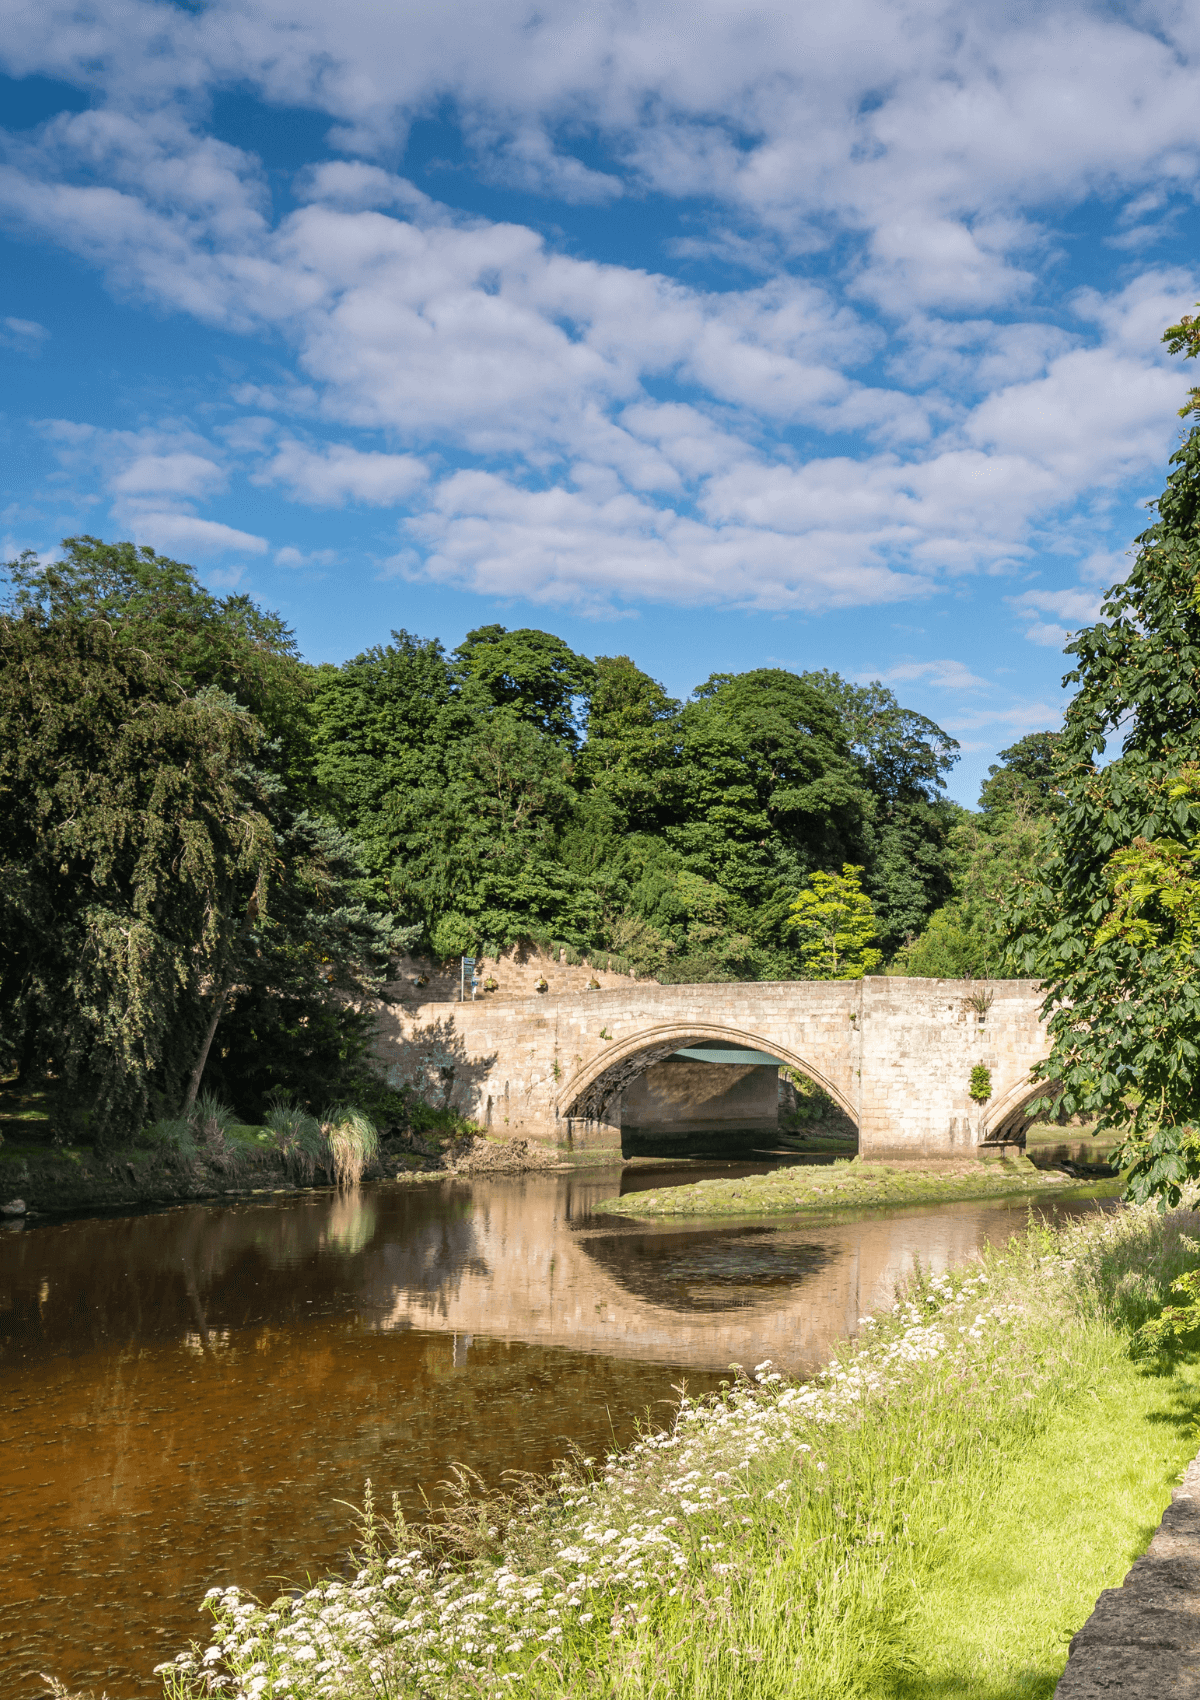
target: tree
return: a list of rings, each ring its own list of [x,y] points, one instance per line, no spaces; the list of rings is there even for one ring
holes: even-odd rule
[[[819,670],[799,675],[821,692],[835,708],[872,801],[857,855],[865,862],[864,885],[875,907],[882,947],[889,956],[923,928],[934,911],[951,897],[953,873],[957,860],[951,838],[962,811],[943,796],[947,776],[958,759],[958,743],[928,718],[904,707],[879,680],[861,687],[828,670]]]
[[[805,978],[816,980],[857,979],[879,966],[883,954],[872,945],[879,933],[871,902],[860,886],[863,868],[844,863],[841,875],[817,870],[810,876],[807,889],[800,892],[791,906],[785,928],[798,936]]]
[[[1057,769],[1057,754],[1062,735],[1058,732],[1046,731],[1027,735],[1008,748],[999,752],[999,763],[990,765],[980,793],[979,805],[984,814],[994,820],[1005,811],[1015,811],[1022,807],[1028,812],[1042,817],[1057,815],[1065,804]]]
[[[1063,1110],[1096,1116],[1098,1128],[1118,1128],[1128,1137],[1123,1159],[1134,1165],[1135,1190],[1175,1195],[1183,1173],[1200,1172],[1189,1127],[1200,1095],[1200,966],[1190,930],[1193,852],[1200,829],[1200,796],[1194,780],[1200,744],[1200,429],[1193,426],[1173,458],[1154,524],[1138,538],[1138,554],[1128,579],[1108,591],[1099,623],[1080,632],[1066,650],[1076,663],[1066,681],[1080,687],[1067,712],[1058,765],[1064,799],[1041,876],[1028,878],[1013,906],[1022,933],[1012,954],[1015,965],[1045,981],[1052,1051],[1040,1074]],[[1165,334],[1168,341],[1200,352],[1187,320]],[[1120,754],[1105,766],[1100,761],[1112,736],[1121,736]]]
[[[595,682],[596,669],[590,661],[572,651],[562,639],[537,629],[510,630],[495,624],[470,631],[454,656],[460,680],[475,684],[495,707],[514,709],[518,716],[548,735],[574,748],[578,740],[575,701],[588,698]]]
[[[200,991],[222,961],[228,935],[263,894],[275,842],[257,787],[246,774],[263,734],[247,711],[211,686],[189,696],[156,658],[120,640],[106,621],[68,616],[51,619],[29,606],[22,614],[0,616],[0,1042],[8,1065],[52,1074],[60,1114],[86,1106],[101,1144],[129,1133],[144,1121],[155,1082],[176,1107],[201,1042]]]
[[[1045,854],[1049,826],[1063,803],[1054,765],[1061,734],[1047,732],[1031,734],[1000,754],[1000,762],[991,765],[981,790],[979,813],[961,811],[949,839],[953,897],[931,916],[926,927],[898,951],[893,967],[907,975],[937,978],[997,977],[1004,974],[1011,939],[1005,897]]]
[[[360,1023],[337,993],[370,985],[391,932],[365,911],[355,850],[328,825],[307,814],[307,674],[281,621],[242,603],[218,602],[197,584],[192,568],[129,546],[68,539],[64,561],[43,569],[28,555],[9,567],[15,595],[0,623],[0,862],[4,871],[0,901],[0,1048],[11,1063],[51,1074],[61,1111],[85,1108],[96,1140],[107,1145],[137,1130],[153,1107],[173,1112],[197,1094],[223,1016],[235,1004],[260,1008],[260,1026],[287,1004],[296,1023],[339,1034],[342,1052],[365,1045]],[[240,1090],[229,1045],[217,1045],[227,1078]]]
[[[660,685],[625,656],[597,658],[585,725],[586,739],[579,752],[576,769],[579,786],[601,792],[619,814],[625,826],[637,830],[656,830],[670,813],[678,781],[680,705]]]
[[[254,715],[275,747],[266,758],[296,786],[307,784],[311,730],[308,709],[313,673],[298,658],[294,635],[278,615],[261,609],[246,595],[215,598],[199,584],[193,567],[129,542],[106,543],[89,535],[64,539],[60,558],[44,566],[31,550],[6,565],[15,612],[39,612],[48,620],[105,621],[117,642],[152,654],[186,692],[193,694],[207,686],[219,688]]]

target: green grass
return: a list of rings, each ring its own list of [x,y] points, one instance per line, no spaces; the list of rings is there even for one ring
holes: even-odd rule
[[[1046,1426],[994,1462],[984,1494],[974,1501],[960,1489],[946,1533],[937,1538],[913,1583],[901,1644],[913,1668],[886,1691],[898,1700],[1037,1700],[1051,1695],[1066,1660],[1070,1636],[1086,1621],[1102,1588],[1119,1586],[1135,1558],[1145,1550],[1182,1471],[1200,1444],[1194,1420],[1200,1405],[1200,1380],[1194,1360],[1176,1363],[1171,1374],[1132,1364],[1120,1339],[1097,1342],[1088,1367]]]
[[[988,1162],[972,1161],[930,1169],[893,1166],[851,1159],[818,1166],[797,1166],[740,1179],[713,1179],[605,1200],[594,1207],[597,1211],[639,1218],[705,1218],[778,1216],[815,1210],[940,1203],[1027,1194],[1031,1199],[1056,1193],[1073,1184],[1065,1174],[1037,1171],[1026,1159],[1007,1159]]]

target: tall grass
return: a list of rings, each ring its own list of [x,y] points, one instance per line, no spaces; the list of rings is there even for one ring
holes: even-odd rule
[[[379,1147],[378,1132],[370,1118],[355,1106],[342,1104],[329,1107],[323,1114],[321,1127],[328,1147],[331,1176],[338,1188],[343,1190],[358,1187],[367,1164],[377,1155]]]
[[[224,1170],[238,1167],[238,1157],[229,1139],[229,1131],[237,1123],[234,1111],[214,1094],[204,1093],[199,1095],[188,1113],[161,1119],[148,1130],[147,1139],[152,1147],[171,1152],[186,1159],[201,1158]]]
[[[328,1163],[328,1147],[320,1122],[292,1102],[289,1095],[279,1093],[272,1096],[264,1125],[271,1138],[273,1147],[291,1178],[302,1183],[311,1183],[318,1167],[325,1169]]]
[[[546,1484],[524,1482],[510,1495],[480,1494],[466,1477],[448,1524],[422,1531],[378,1520],[368,1500],[358,1576],[321,1585],[266,1612],[232,1588],[208,1597],[215,1624],[212,1645],[162,1669],[168,1695],[191,1700],[219,1673],[234,1697],[428,1696],[443,1700],[504,1694],[705,1700],[1004,1700],[1052,1694],[1070,1635],[1149,1537],[1171,1480],[1194,1447],[1195,1372],[1188,1363],[1134,1363],[1128,1343],[1197,1254],[1175,1220],[1128,1209],[1053,1232],[1037,1226],[979,1263],[942,1277],[919,1272],[888,1314],[861,1320],[860,1338],[809,1385],[791,1384],[765,1363],[709,1401],[682,1400],[675,1423],[603,1463],[577,1457]],[[1058,1438],[1067,1436],[1071,1474],[1061,1471]]]

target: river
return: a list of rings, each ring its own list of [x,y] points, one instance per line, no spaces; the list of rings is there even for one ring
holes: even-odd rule
[[[681,1382],[694,1394],[714,1389],[734,1362],[750,1368],[768,1357],[788,1373],[810,1374],[919,1260],[938,1270],[1023,1227],[1025,1205],[977,1204],[754,1225],[643,1224],[590,1214],[594,1201],[620,1190],[766,1168],[745,1164],[562,1174],[365,1188],[349,1196],[313,1193],[28,1227],[0,1235],[0,1693],[8,1700],[33,1700],[47,1692],[39,1672],[120,1700],[159,1693],[151,1668],[205,1631],[198,1603],[209,1584],[235,1582],[261,1595],[340,1566],[350,1537],[349,1510],[369,1476],[383,1505],[395,1494],[413,1517],[458,1460],[495,1484],[506,1469],[545,1470],[573,1444],[594,1455],[630,1437],[639,1416],[664,1417]]]

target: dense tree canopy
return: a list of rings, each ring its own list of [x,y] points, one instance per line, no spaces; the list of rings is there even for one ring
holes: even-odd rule
[[[307,812],[308,683],[286,627],[240,602],[218,603],[196,584],[191,569],[139,549],[69,541],[64,562],[44,571],[26,557],[9,569],[15,592],[0,627],[0,1064],[50,1078],[60,1121],[83,1118],[101,1143],[128,1135],[153,1112],[174,1111],[195,1088],[223,1013],[269,1005],[277,1026],[285,1010],[308,1031],[298,1047],[349,1055],[353,1017],[333,994],[358,983],[390,941],[391,922],[368,915],[357,892],[356,851],[330,825]],[[219,1041],[213,1059],[228,1062],[231,1047]]]

